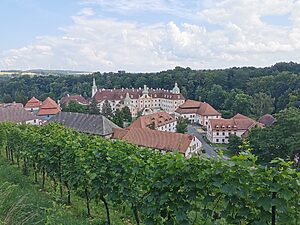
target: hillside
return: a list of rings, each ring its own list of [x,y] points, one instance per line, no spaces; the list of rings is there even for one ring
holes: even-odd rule
[[[239,155],[227,160],[207,158],[202,155],[192,157],[188,159],[178,153],[169,153],[165,154],[119,141],[112,142],[103,138],[75,132],[65,128],[58,124],[50,124],[38,127],[5,123],[0,125],[0,145],[5,146],[3,153],[12,164],[19,165],[19,170],[24,172],[30,178],[22,178],[18,172],[10,173],[11,166],[4,163],[1,179],[17,185],[35,195],[36,191],[29,183],[38,183],[34,186],[47,190],[39,193],[42,197],[47,195],[57,203],[63,203],[64,211],[60,207],[46,211],[51,214],[41,214],[41,218],[45,219],[50,218],[55,220],[49,224],[69,224],[88,224],[103,223],[118,225],[125,224],[143,224],[147,225],[172,224],[193,224],[197,225],[210,224],[230,225],[237,224],[250,224],[294,225],[299,224],[299,173],[294,163],[285,161],[281,159],[272,160],[268,166],[262,166],[256,163],[256,157],[247,150]],[[49,198],[30,197],[39,210],[43,207],[49,207]],[[92,220],[88,218],[83,223],[86,213],[92,216]],[[37,204],[37,199],[41,199],[42,205]],[[78,222],[72,222],[75,216]],[[1,216],[8,215],[2,211]]]
[[[23,76],[4,81],[0,81],[0,101],[7,102],[14,100],[24,103],[33,96],[43,100],[49,96],[57,100],[67,94],[80,94],[86,98],[91,98],[92,79],[95,77],[98,88],[138,88],[146,85],[150,88],[160,88],[171,90],[176,82],[185,98],[204,101],[209,103],[216,109],[222,112],[223,117],[228,118],[238,113],[257,118],[261,117],[261,112],[266,113],[274,113],[291,106],[300,107],[300,64],[294,63],[278,63],[272,66],[263,68],[246,67],[212,70],[193,70],[189,68],[176,67],[175,69],[153,73],[102,73],[98,72],[91,75],[86,75],[76,76],[72,75],[66,76]],[[258,110],[263,105],[263,109]]]
[[[46,191],[42,191],[39,184],[34,183],[34,181],[28,177],[22,175],[21,171],[17,167],[12,165],[1,156],[0,157],[0,225],[15,225],[17,224],[30,225],[34,224],[39,225],[45,225],[43,224],[54,225],[60,224],[67,225],[80,225],[87,224],[85,225],[104,224],[105,211],[102,205],[98,206],[92,205],[93,213],[93,218],[88,218],[84,206],[84,202],[79,199],[74,198],[74,202],[71,206],[65,205],[61,205],[51,190],[50,182],[46,186]],[[121,219],[121,217],[124,217],[121,211],[112,211],[112,217],[115,225],[132,224]],[[102,220],[98,218],[104,218]]]

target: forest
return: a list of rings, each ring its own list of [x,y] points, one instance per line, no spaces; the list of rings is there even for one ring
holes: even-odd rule
[[[1,123],[0,128],[0,142],[1,156],[21,170],[24,176],[31,177],[33,182],[42,190],[48,189],[45,184],[50,182],[53,191],[47,190],[48,194],[56,195],[56,202],[67,206],[62,214],[66,214],[77,204],[85,204],[85,213],[88,218],[95,217],[98,224],[114,224],[111,217],[112,213],[112,208],[127,212],[129,224],[140,224],[151,225],[168,224],[172,225],[207,224],[231,225],[236,224],[267,224],[298,225],[300,220],[299,214],[300,184],[299,175],[294,164],[280,159],[272,160],[268,166],[262,166],[256,163],[257,158],[245,149],[240,155],[226,161],[221,158],[210,159],[201,155],[187,159],[182,155],[178,153],[165,154],[119,141],[112,142],[98,136],[93,136],[72,131],[54,123],[43,126],[18,125],[9,123]],[[105,209],[105,219],[97,220],[98,216],[92,204]],[[55,224],[55,218],[45,217],[37,224]],[[33,218],[28,218],[29,224],[34,223]]]
[[[197,100],[206,101],[222,112],[224,118],[230,117],[238,112],[254,118],[258,118],[265,113],[274,113],[291,106],[300,108],[300,64],[291,62],[289,63],[278,63],[272,66],[263,68],[247,67],[212,70],[194,70],[187,68],[176,67],[175,69],[154,73],[103,73],[97,72],[90,75],[74,76],[37,76],[31,77],[27,76],[15,77],[8,80],[0,80],[0,100],[7,102],[15,101],[24,103],[33,96],[43,100],[49,96],[57,100],[66,94],[80,94],[87,98],[91,95],[92,78],[95,77],[98,88],[133,88],[143,87],[144,84],[151,88],[157,88],[172,89],[175,82],[177,82],[183,95],[187,98]]]

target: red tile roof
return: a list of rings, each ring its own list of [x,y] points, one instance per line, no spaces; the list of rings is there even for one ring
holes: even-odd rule
[[[83,105],[88,105],[88,102],[83,96],[79,95],[69,95],[62,97],[59,103],[61,104],[59,105],[64,105],[69,103],[71,101],[75,101]]]
[[[269,114],[266,114],[262,116],[259,120],[259,122],[265,126],[269,126],[273,125],[276,121],[276,120],[273,116]]]
[[[37,119],[39,118],[33,115],[29,112],[23,108],[15,107],[0,107],[0,122],[16,122],[16,123],[29,121],[32,120]]]
[[[38,116],[51,115],[55,115],[61,111],[59,106],[58,106],[56,102],[49,97],[42,103],[42,105],[38,113],[37,114]]]
[[[141,96],[142,96],[143,89],[105,89],[101,90],[101,89],[96,92],[96,93],[94,97],[97,102],[100,102],[106,99],[111,101],[116,100],[121,100],[125,98],[127,93],[128,93],[130,98],[133,99],[137,99]],[[153,98],[162,98],[176,100],[180,100],[185,99],[182,94],[175,94],[169,91],[160,89],[149,89],[149,96]]]
[[[128,141],[130,143],[145,147],[162,150],[169,151],[177,151],[184,154],[190,145],[190,144],[194,137],[193,135],[187,134],[176,133],[160,131],[148,129],[135,128],[125,129],[120,129],[116,128],[112,137],[112,139],[116,139]]]
[[[42,102],[37,99],[38,98],[33,97],[26,103],[25,108],[39,108],[42,104]]]
[[[198,114],[204,116],[210,116],[217,115],[221,115],[221,113],[216,110],[209,104],[205,102],[201,102],[192,100],[188,100],[183,104],[178,107],[178,108],[175,112],[179,113],[180,114],[191,114],[193,113]]]
[[[248,117],[241,114],[236,114],[235,116],[229,119],[222,119],[224,118],[218,119],[211,119],[209,120],[212,128],[212,130],[247,130],[257,125],[260,126],[260,124],[256,121]]]
[[[147,128],[152,124],[154,123],[154,128],[156,128],[176,121],[176,119],[166,112],[158,112],[156,113],[155,113],[139,117],[139,118],[132,123],[129,127],[130,128]]]

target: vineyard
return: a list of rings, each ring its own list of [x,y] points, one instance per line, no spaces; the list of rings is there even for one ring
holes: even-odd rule
[[[93,213],[90,206],[93,202],[102,203],[106,211],[106,225],[115,224],[111,217],[111,206],[125,205],[131,212],[134,219],[134,224],[156,225],[160,224],[177,225],[199,224],[203,225],[220,224],[273,224],[295,225],[300,224],[300,175],[294,167],[292,162],[286,162],[280,159],[272,161],[272,166],[262,166],[256,164],[256,157],[249,153],[244,153],[229,160],[211,159],[201,156],[196,156],[186,160],[181,154],[169,153],[164,155],[157,151],[138,147],[121,141],[111,141],[97,136],[93,136],[72,131],[58,124],[50,124],[42,126],[17,125],[3,122],[0,126],[0,142],[1,152],[12,164],[16,164],[25,176],[29,176],[44,189],[47,182],[51,181],[54,193],[58,193],[59,203],[67,205],[72,205],[74,196],[84,199],[86,212],[90,217]]]

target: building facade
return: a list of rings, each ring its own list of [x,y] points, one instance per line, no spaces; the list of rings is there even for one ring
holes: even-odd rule
[[[147,128],[155,130],[172,132],[176,132],[176,130],[177,120],[172,116],[166,112],[158,112],[152,114],[141,116],[132,123],[129,127],[130,128]]]
[[[187,100],[185,103],[179,106],[175,113],[176,118],[180,117],[188,119],[191,123],[195,123],[203,126],[207,126],[210,119],[217,119],[221,118],[221,113],[216,110],[210,105],[208,103],[191,100]]]
[[[42,102],[37,99],[38,98],[32,97],[26,104],[24,108],[28,111],[34,114],[36,114],[39,110],[42,104]]]
[[[226,144],[228,143],[228,139],[230,135],[235,135],[242,138],[247,136],[252,127],[258,126],[262,127],[261,124],[254,120],[248,117],[241,114],[236,114],[235,116],[229,119],[222,119],[224,118],[216,119],[210,119],[208,123],[207,130],[207,137],[210,142],[215,143],[222,143]]]
[[[21,107],[14,107],[8,106],[6,107],[0,107],[0,122],[12,122],[20,124],[27,124],[36,125],[40,125],[42,124],[42,120],[36,116],[32,114],[23,108]]]
[[[143,114],[148,114],[161,111],[165,111],[171,114],[173,114],[178,107],[184,103],[185,99],[181,93],[178,87],[177,82],[172,90],[159,89],[155,89],[149,88],[144,84],[144,88],[132,89],[125,88],[119,89],[98,89],[94,78],[93,82],[92,93],[92,98],[94,98],[98,104],[99,110],[101,111],[105,101],[108,101],[111,107],[113,112],[126,106],[129,108],[133,117],[136,117],[139,112],[143,112]]]
[[[42,120],[46,121],[50,119],[52,117],[59,113],[61,110],[57,103],[52,99],[49,97],[43,101],[43,102],[38,112],[37,111],[37,116],[39,116]]]

